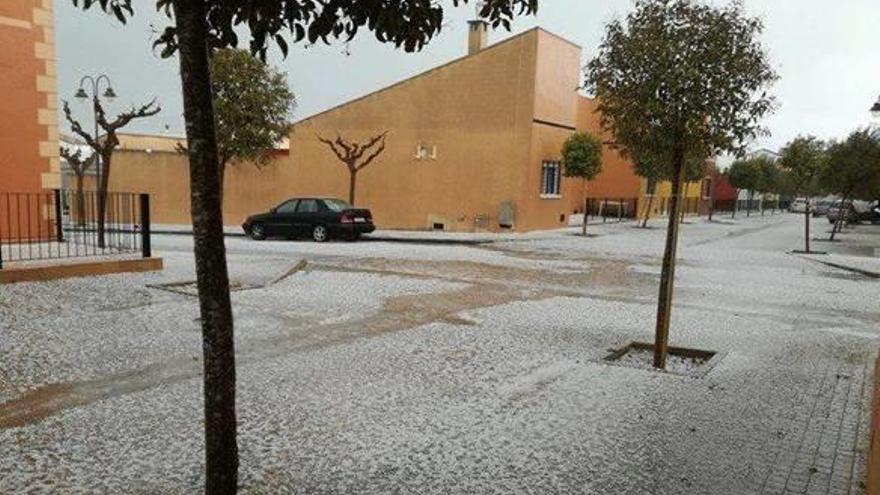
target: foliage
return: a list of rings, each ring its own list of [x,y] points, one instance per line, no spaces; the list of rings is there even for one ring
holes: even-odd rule
[[[237,47],[242,28],[246,28],[251,37],[250,50],[264,60],[269,46],[274,42],[285,56],[289,50],[285,35],[290,35],[294,42],[307,41],[312,44],[321,41],[328,43],[331,39],[352,40],[364,26],[382,43],[389,43],[408,52],[420,51],[442,28],[445,15],[443,4],[434,0],[282,0],[257,2],[246,0],[204,0],[208,35],[207,44],[213,49]],[[509,29],[513,17],[536,13],[539,0],[484,0],[480,14],[495,28],[502,26]],[[154,0],[157,10],[165,12],[173,24],[164,28],[154,43],[164,58],[173,55],[179,48],[178,26],[172,20],[174,0]],[[106,12],[113,14],[123,23],[134,13],[134,0],[72,0],[75,5],[88,9],[93,5],[98,5]],[[452,0],[455,7],[466,4],[470,0]]]
[[[745,15],[739,2],[723,8],[700,5],[692,1],[640,0],[625,22],[615,21],[609,23],[597,57],[587,66],[587,86],[596,94],[603,127],[612,131],[617,143],[636,163],[662,169],[658,176],[670,178],[680,156],[685,163],[695,164],[720,152],[742,152],[747,141],[764,132],[757,122],[773,108],[773,99],[767,96],[765,88],[777,78],[757,37],[762,30],[762,21]]]
[[[784,188],[797,195],[812,197],[822,192],[820,180],[824,170],[827,166],[827,160],[826,143],[812,136],[799,136],[790,142],[782,149],[779,164],[783,172],[782,184]]]
[[[748,159],[738,160],[732,163],[728,171],[729,178],[731,183],[735,188],[749,191],[750,193],[759,192],[769,192],[773,190],[778,182],[778,168],[775,162],[768,158],[759,156]]]
[[[761,193],[778,193],[780,184],[780,168],[775,160],[765,157],[755,157],[756,163],[761,175],[758,187],[755,190]]]
[[[587,133],[576,133],[568,138],[564,144],[562,152],[564,171],[565,177],[576,177],[591,180],[595,178],[602,170],[602,154],[603,144],[600,139]]]
[[[295,97],[288,85],[286,75],[271,68],[245,51],[225,48],[214,53],[211,60],[212,87],[214,104],[218,153],[221,166],[230,161],[250,161],[259,166],[267,163],[271,158],[272,150],[288,135],[290,113],[295,103]]]
[[[691,0],[636,0],[634,11],[624,19],[609,22],[597,56],[587,66],[586,87],[596,95],[602,128],[611,132],[618,147],[648,176],[672,179],[672,196],[658,302],[654,365],[660,369],[665,366],[670,321],[683,182],[689,177],[703,176],[705,160],[721,152],[742,153],[746,143],[764,131],[757,122],[773,109],[773,100],[765,90],[777,77],[758,38],[763,28],[760,20],[746,16],[740,1],[721,8],[699,4]]]
[[[872,200],[880,198],[880,140],[880,131],[866,129],[862,129],[851,133],[845,141],[831,144],[828,149],[828,164],[818,180],[825,190],[849,199],[863,199]]]

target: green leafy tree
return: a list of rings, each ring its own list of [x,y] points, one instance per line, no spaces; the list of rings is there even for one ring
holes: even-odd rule
[[[880,172],[880,131],[867,129],[862,129],[851,133],[845,141],[832,144],[828,149],[828,165],[820,176],[819,182],[824,190],[839,195],[843,205],[855,199],[877,199],[876,185]],[[834,240],[836,235],[841,229],[845,220],[845,215],[840,214],[831,233],[830,239]]]
[[[747,216],[750,216],[755,193],[761,191],[765,188],[765,164],[769,161],[764,158],[757,157],[752,159],[738,160],[732,163],[728,171],[729,177],[732,185],[737,189],[748,191],[748,195]]]
[[[780,170],[776,161],[766,157],[758,157],[757,161],[761,176],[757,190],[761,195],[761,212],[763,216],[765,212],[765,203],[768,195],[773,194],[778,194],[780,175]]]
[[[587,87],[596,94],[603,127],[611,131],[618,146],[637,163],[643,160],[665,170],[672,179],[671,209],[659,291],[654,366],[665,369],[682,196],[689,162],[704,160],[721,152],[741,153],[746,143],[762,131],[757,122],[773,108],[773,101],[766,93],[766,89],[777,77],[758,38],[763,28],[760,20],[746,16],[740,3],[735,2],[724,8],[698,4],[692,1],[639,0],[624,21],[616,20],[608,25],[597,56],[587,66]]]
[[[828,163],[827,158],[826,145],[823,141],[811,136],[803,137],[799,136],[790,142],[782,149],[779,164],[784,174],[784,186],[793,194],[810,198],[820,193],[822,189],[820,180]],[[805,210],[805,252],[810,253],[810,210],[809,205]]]
[[[288,136],[291,112],[295,104],[295,96],[288,86],[286,75],[270,67],[247,51],[234,49],[225,49],[214,52],[211,58],[212,87],[215,115],[221,197],[226,165],[232,163],[250,162],[261,168],[271,161],[273,151],[281,141]]]
[[[238,46],[240,34],[250,34],[250,51],[264,60],[270,45],[275,44],[285,56],[288,51],[288,38],[294,42],[338,39],[352,40],[362,28],[372,33],[378,41],[399,47],[409,52],[418,51],[442,30],[447,5],[433,0],[334,0],[330,2],[307,0],[246,1],[242,0],[155,0],[155,7],[168,15],[169,23],[154,42],[163,57],[178,55],[183,96],[190,175],[194,248],[203,340],[206,478],[206,494],[235,494],[238,477],[235,399],[235,363],[232,316],[224,241],[219,174],[219,154],[212,94],[209,54],[212,50]],[[515,16],[536,13],[539,0],[484,0],[479,14],[494,26],[508,27]],[[134,0],[70,0],[87,10],[95,5],[123,22],[134,13]],[[456,7],[469,0],[452,0]]]
[[[586,182],[595,179],[602,170],[602,155],[603,145],[602,140],[587,133],[575,133],[565,141],[562,151],[562,161],[565,177],[582,178],[584,182],[584,190],[586,190]],[[587,201],[585,197],[584,210],[584,219],[582,229],[582,235],[587,236]]]

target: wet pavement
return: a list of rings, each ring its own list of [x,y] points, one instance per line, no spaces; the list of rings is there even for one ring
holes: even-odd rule
[[[626,494],[861,493],[873,359],[880,344],[880,309],[876,305],[877,281],[787,253],[802,243],[799,217],[782,215],[709,224],[694,218],[684,226],[670,344],[719,352],[724,356],[702,379],[609,365],[603,360],[610,348],[651,339],[664,229],[659,221],[649,230],[628,224],[596,226],[587,240],[566,232],[476,246],[358,243],[257,242],[228,238],[231,278],[251,290],[235,292],[242,493],[571,493]],[[182,236],[157,236],[153,244],[168,266],[164,272],[0,286],[0,445],[0,493],[193,493],[202,487],[200,341],[196,298],[150,287],[193,280],[191,241]],[[879,237],[867,226],[844,233],[838,256],[854,257]]]

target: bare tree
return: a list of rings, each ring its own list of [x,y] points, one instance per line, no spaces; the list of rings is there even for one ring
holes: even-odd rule
[[[84,180],[85,174],[96,163],[97,153],[92,153],[87,157],[83,157],[82,149],[77,149],[73,151],[61,145],[60,150],[60,155],[68,164],[74,173],[76,181],[75,210],[76,220],[79,225],[83,225],[85,222]]]
[[[104,135],[99,136],[92,136],[85,131],[80,123],[72,115],[68,101],[63,101],[63,109],[66,119],[70,123],[72,132],[84,139],[87,145],[92,148],[97,156],[101,161],[101,170],[97,179],[98,246],[103,248],[105,244],[104,236],[105,230],[108,184],[113,149],[120,144],[116,133],[135,119],[151,117],[159,113],[161,108],[154,99],[138,108],[132,107],[127,111],[120,114],[112,121],[108,120],[105,111],[98,98],[94,98],[93,103],[98,126]]]
[[[386,145],[386,137],[388,133],[387,131],[370,139],[363,144],[347,140],[343,138],[337,133],[337,138],[333,140],[326,139],[318,135],[318,139],[329,147],[341,162],[347,166],[350,176],[349,199],[349,204],[354,205],[355,199],[357,173],[368,166],[379,156],[384,152]]]

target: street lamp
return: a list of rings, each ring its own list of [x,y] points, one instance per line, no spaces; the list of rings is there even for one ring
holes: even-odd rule
[[[880,97],[878,97],[878,99],[873,105],[870,110],[871,113],[874,118],[880,120]]]
[[[82,101],[91,97],[93,101],[94,134],[94,138],[97,143],[99,137],[99,131],[97,111],[99,98],[102,97],[111,101],[116,98],[116,94],[112,87],[109,77],[103,73],[94,77],[88,75],[83,77],[80,82],[79,87],[74,96]],[[101,191],[103,179],[101,158],[98,153],[95,162],[95,168],[97,180],[97,188]],[[99,93],[102,81],[107,85],[102,95]]]

